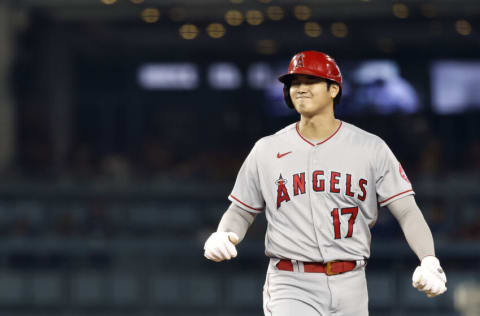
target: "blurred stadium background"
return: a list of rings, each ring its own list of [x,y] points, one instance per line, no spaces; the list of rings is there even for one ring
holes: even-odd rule
[[[262,315],[261,296],[267,261],[263,253],[265,218],[260,215],[239,247],[239,258],[225,264],[215,264],[203,259],[203,242],[215,228],[228,203],[227,198],[240,165],[255,141],[298,118],[284,106],[276,76],[286,70],[290,57],[299,50],[314,49],[324,51],[337,58],[346,79],[343,103],[338,107],[338,117],[384,137],[402,163],[413,184],[418,201],[433,232],[437,251],[447,272],[449,292],[437,299],[428,299],[411,287],[411,275],[417,262],[394,219],[383,208],[373,232],[372,255],[368,268],[371,315],[480,315],[480,53],[480,4],[478,0],[399,1],[359,0],[0,0],[0,315],[122,316],[187,315],[249,316]]]

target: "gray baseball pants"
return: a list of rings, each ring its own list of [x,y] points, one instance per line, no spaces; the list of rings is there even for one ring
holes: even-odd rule
[[[271,259],[269,265],[263,291],[263,307],[265,316],[368,316],[368,295],[365,274],[365,269],[363,265],[358,266],[352,271],[337,275],[328,276],[323,273],[305,273],[301,262],[292,261],[295,271],[284,271],[277,268],[278,259]]]

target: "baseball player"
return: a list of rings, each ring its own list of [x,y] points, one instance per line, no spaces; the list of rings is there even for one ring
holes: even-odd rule
[[[419,258],[420,264],[413,273],[412,285],[430,298],[446,292],[446,277],[435,254],[432,234],[415,201],[411,184],[396,157],[381,138],[335,118],[334,106],[339,103],[342,92],[342,76],[334,59],[323,53],[315,51],[304,51],[295,55],[289,64],[288,73],[278,78],[285,85],[283,90],[286,103],[300,114],[300,120],[271,135],[258,140],[240,169],[233,190],[229,196],[231,204],[222,217],[217,230],[207,240],[204,247],[204,257],[217,262],[237,257],[236,245],[241,242],[257,214],[264,212],[268,223],[265,240],[265,253],[270,259],[263,291],[264,314],[268,316],[368,315],[368,296],[365,275],[365,266],[370,254],[370,229],[376,222],[379,206],[387,206],[399,223],[410,247]]]

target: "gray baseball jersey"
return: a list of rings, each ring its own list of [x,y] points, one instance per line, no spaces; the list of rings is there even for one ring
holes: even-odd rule
[[[258,213],[265,211],[268,224],[265,239],[265,252],[268,257],[291,259],[309,262],[326,262],[334,260],[361,260],[369,257],[371,236],[370,230],[377,218],[378,208],[407,195],[414,194],[411,184],[397,159],[382,139],[346,122],[340,122],[339,128],[327,139],[319,143],[315,143],[303,137],[299,132],[297,123],[292,124],[272,135],[260,139],[255,145],[242,165],[232,192],[229,197],[231,201],[249,212]]]

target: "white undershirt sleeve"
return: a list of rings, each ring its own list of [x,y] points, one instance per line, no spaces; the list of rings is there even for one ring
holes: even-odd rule
[[[408,195],[392,202],[387,207],[399,223],[410,247],[421,261],[425,256],[435,256],[433,237],[429,227],[425,220],[423,215],[417,205],[413,195]]]
[[[257,214],[247,211],[235,204],[231,202],[231,204],[220,220],[217,231],[228,232],[233,232],[237,234],[239,238],[239,242],[242,241],[248,229],[253,222]]]

